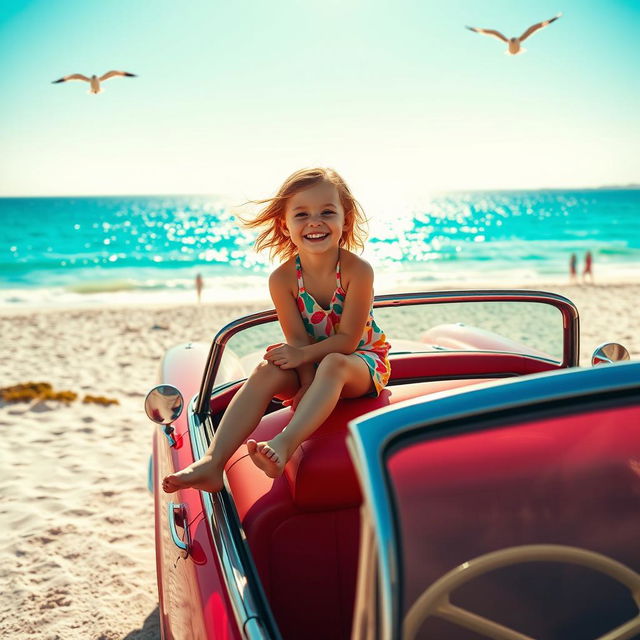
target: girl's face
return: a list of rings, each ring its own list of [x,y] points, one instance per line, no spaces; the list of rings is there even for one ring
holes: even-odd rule
[[[323,182],[295,194],[288,200],[285,209],[285,227],[284,232],[298,249],[304,252],[321,253],[339,247],[344,228],[345,216],[336,187],[332,183]]]

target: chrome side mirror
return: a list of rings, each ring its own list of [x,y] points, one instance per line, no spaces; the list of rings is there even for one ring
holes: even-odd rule
[[[620,361],[625,361],[631,359],[628,350],[623,346],[617,343],[605,343],[598,346],[594,351],[592,355],[591,362],[593,366],[604,364],[608,364]]]
[[[174,385],[164,384],[154,387],[147,395],[145,401],[145,411],[148,417],[154,422],[161,425],[167,425],[174,421],[181,415],[184,405],[184,400],[182,394]]]

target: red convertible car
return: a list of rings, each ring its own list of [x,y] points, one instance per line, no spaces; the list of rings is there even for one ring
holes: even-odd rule
[[[210,345],[190,344],[174,347],[163,357],[159,384],[147,395],[146,413],[161,426],[154,433],[149,482],[154,495],[157,572],[162,634],[164,639],[281,638],[285,639],[493,639],[621,640],[640,636],[640,362],[613,362],[629,357],[619,345],[604,345],[593,357],[605,366],[578,368],[579,316],[571,301],[555,294],[527,291],[458,291],[376,297],[376,319],[391,341],[391,382],[379,397],[341,400],[327,421],[300,447],[279,479],[269,479],[251,462],[243,445],[227,463],[224,490],[214,494],[193,489],[164,494],[161,478],[202,456],[229,402],[268,345],[282,340],[274,310],[239,318],[219,331]],[[285,427],[293,412],[274,399],[252,437],[267,440]]]

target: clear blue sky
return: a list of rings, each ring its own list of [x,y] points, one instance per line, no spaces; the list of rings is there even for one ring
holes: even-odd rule
[[[215,193],[255,198],[271,194],[285,176],[299,167],[320,164],[336,167],[358,193],[390,200],[416,197],[435,190],[590,186],[640,182],[640,45],[640,2],[633,0],[450,1],[270,0],[1,0],[0,15],[0,195]],[[495,28],[511,36],[561,11],[564,17],[527,39],[525,55],[506,56],[503,42],[465,30],[464,25]],[[86,83],[51,84],[52,80],[70,73],[101,74],[110,69],[124,69],[140,76],[108,80],[101,95],[88,95]]]

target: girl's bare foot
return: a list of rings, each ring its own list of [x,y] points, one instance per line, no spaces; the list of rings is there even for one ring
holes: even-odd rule
[[[267,442],[257,442],[250,438],[247,442],[248,452],[254,464],[258,467],[270,478],[276,478],[282,475],[287,460],[286,453],[278,444],[275,439]]]
[[[220,491],[223,487],[222,471],[209,456],[205,456],[179,472],[167,475],[162,482],[163,490],[168,493],[172,493],[180,489],[189,488],[212,492]]]

